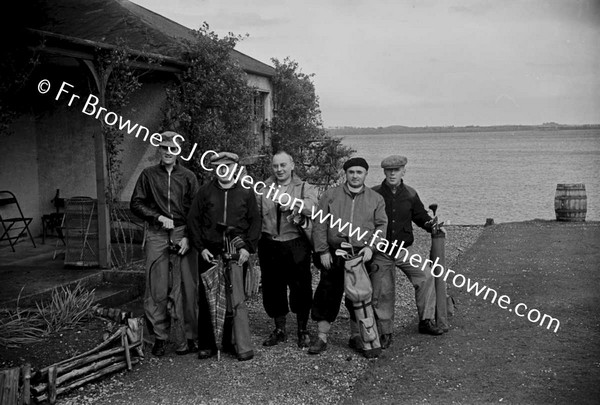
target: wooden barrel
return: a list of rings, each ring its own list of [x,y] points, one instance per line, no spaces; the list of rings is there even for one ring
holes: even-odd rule
[[[563,221],[578,222],[585,221],[587,210],[587,198],[585,190],[585,185],[580,183],[581,184],[557,184],[555,199],[555,211],[557,221]]]

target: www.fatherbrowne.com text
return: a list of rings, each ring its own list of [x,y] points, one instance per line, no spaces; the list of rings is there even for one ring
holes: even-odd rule
[[[536,323],[549,329],[554,325],[555,334],[560,326],[560,321],[534,308],[529,310],[526,304],[520,302],[512,307],[510,296],[502,295],[498,298],[497,291],[484,285],[480,287],[478,282],[474,282],[469,278],[449,268],[445,269],[438,263],[439,257],[434,260],[424,259],[419,254],[412,254],[409,258],[409,252],[404,246],[404,242],[399,243],[395,240],[391,242],[379,236],[380,229],[371,234],[370,241],[364,240],[363,243],[371,247],[375,244],[378,251],[403,262],[407,262],[412,266],[423,271],[430,271],[434,277],[439,278],[443,276],[443,280],[447,282],[450,277],[452,283],[457,289],[466,286],[467,292],[474,293],[478,298],[481,294],[484,300],[488,300],[488,294],[491,298],[491,303],[496,303],[502,309],[513,312],[520,317],[526,317],[531,323]],[[329,213],[325,215],[321,210],[316,210],[313,206],[312,213],[312,220],[322,224],[328,222],[331,229],[337,229],[338,232],[347,234],[359,241],[363,240],[370,232],[366,231],[361,233],[360,227],[355,227],[349,222],[342,223],[341,217],[336,219]]]

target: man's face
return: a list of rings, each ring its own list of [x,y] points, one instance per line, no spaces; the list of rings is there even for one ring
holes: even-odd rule
[[[226,163],[222,164],[218,164],[215,170],[218,178],[221,182],[226,183],[229,181],[229,177],[231,176],[232,170],[235,170],[235,163]],[[225,167],[226,165],[227,169]]]
[[[399,185],[401,182],[401,180],[405,173],[405,166],[400,166],[402,167],[396,168],[384,169],[384,172],[386,179],[387,184],[394,187]]]
[[[361,166],[352,166],[346,170],[346,179],[349,186],[356,188],[363,187],[367,174],[367,170]]]
[[[292,172],[294,168],[294,164],[291,159],[287,154],[281,154],[274,155],[272,162],[272,168],[273,172],[279,183],[285,183],[290,179]]]
[[[171,154],[169,151],[169,147],[165,146],[160,146],[159,149],[160,150],[161,162],[165,165],[171,165],[175,164],[176,159],[176,155]]]

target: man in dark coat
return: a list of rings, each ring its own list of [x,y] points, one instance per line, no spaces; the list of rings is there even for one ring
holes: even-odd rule
[[[397,258],[384,253],[374,259],[373,264],[383,269],[392,269],[388,272],[393,276],[389,282],[395,287],[394,274],[394,267],[399,267],[409,279],[415,288],[415,295],[419,318],[419,332],[424,334],[439,335],[444,333],[436,327],[434,322],[436,302],[435,287],[435,280],[431,273],[431,266],[423,270],[419,267],[413,267],[408,259],[413,255],[409,248],[414,240],[411,222],[431,233],[431,223],[432,219],[427,213],[415,189],[405,184],[402,178],[406,170],[407,157],[401,156],[389,156],[382,161],[381,166],[384,170],[386,179],[379,185],[372,188],[383,196],[388,219],[386,239],[390,241],[395,241],[405,249],[410,252]],[[381,340],[382,348],[387,348],[392,342],[392,330],[382,331]]]
[[[261,220],[254,191],[237,183],[233,172],[238,168],[238,155],[228,152],[222,152],[211,157],[211,164],[215,169],[217,177],[201,187],[192,204],[188,217],[188,225],[193,246],[197,249],[201,257],[199,268],[201,273],[207,271],[220,256],[221,260],[227,251],[225,244],[226,237],[235,244],[235,248],[239,254],[238,265],[232,267],[232,271],[244,272],[250,254],[255,252],[260,234]],[[239,298],[239,303],[227,319],[223,346],[225,350],[235,350],[238,360],[242,361],[252,359],[254,355],[250,334],[247,308],[243,298],[243,274],[231,274],[232,292]],[[217,346],[215,341],[206,293],[202,283],[199,283],[199,304],[198,327],[200,332],[198,342],[199,348],[198,357],[202,359],[212,357],[216,352]],[[228,332],[230,320],[233,336]],[[228,233],[224,236],[225,228]]]
[[[172,148],[176,148],[176,133],[168,131],[160,135],[162,140],[159,144],[161,160],[159,164],[147,168],[142,171],[134,189],[130,205],[133,214],[146,221],[148,225],[145,244],[146,260],[146,286],[144,300],[144,309],[149,329],[155,336],[155,343],[151,353],[161,357],[165,352],[165,343],[169,336],[169,321],[168,306],[169,298],[173,300],[175,316],[170,316],[171,320],[177,319],[185,325],[185,338],[176,343],[176,354],[184,354],[196,351],[197,325],[197,252],[190,248],[186,223],[188,212],[193,199],[199,188],[196,176],[178,163],[176,154],[171,153]],[[171,278],[182,281],[171,286],[169,292],[169,262],[172,258],[170,252],[170,244],[178,249],[177,259],[172,261],[179,266],[173,270],[177,277]]]

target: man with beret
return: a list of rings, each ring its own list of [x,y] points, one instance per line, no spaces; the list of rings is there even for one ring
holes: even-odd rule
[[[145,244],[146,262],[146,285],[144,299],[144,309],[148,328],[155,337],[152,353],[158,357],[165,354],[165,343],[169,336],[169,326],[168,303],[169,297],[174,301],[175,317],[184,323],[186,332],[174,336],[182,338],[176,345],[176,354],[185,354],[198,350],[195,341],[197,337],[197,252],[190,248],[186,223],[188,211],[199,188],[196,176],[189,170],[180,165],[171,148],[177,148],[174,138],[178,135],[174,132],[168,131],[161,134],[161,141],[159,145],[160,163],[144,169],[140,175],[133,192],[130,205],[132,213],[146,221],[148,225]],[[172,270],[177,277],[171,277],[175,280],[180,279],[181,283],[175,283],[169,292],[169,278],[170,245],[178,248],[178,258],[173,265],[180,264]]]
[[[257,206],[256,197],[252,189],[248,189],[237,183],[233,172],[238,168],[239,156],[229,152],[222,152],[212,156],[210,163],[215,170],[216,178],[201,187],[192,204],[188,217],[188,225],[193,246],[200,252],[201,258],[199,265],[200,273],[205,272],[213,266],[214,261],[225,254],[228,248],[224,243],[227,236],[240,255],[236,266],[231,266],[232,272],[238,272],[231,275],[231,289],[229,299],[233,296],[240,302],[226,319],[223,348],[228,351],[234,351],[239,361],[251,360],[254,355],[253,346],[251,340],[247,308],[244,299],[243,283],[245,271],[250,254],[255,252],[260,234],[261,221]],[[198,357],[202,359],[208,358],[216,354],[217,345],[215,341],[206,293],[203,284],[199,283],[199,304],[198,327],[200,332],[198,340],[199,349]]]
[[[339,234],[342,232],[349,236],[349,242],[364,259],[365,264],[378,254],[375,248],[366,244],[374,233],[383,233],[388,225],[383,197],[364,185],[369,166],[364,158],[356,157],[348,160],[343,167],[345,172],[346,182],[339,186],[329,189],[323,193],[318,206],[322,216],[314,221],[313,232],[314,249],[319,258],[314,262],[321,272],[321,278],[314,295],[311,317],[318,324],[318,335],[309,348],[308,354],[319,354],[327,349],[327,337],[332,323],[338,315],[344,290],[344,259],[334,254],[335,250],[341,248],[341,243],[345,241]],[[350,346],[360,351],[363,346],[351,301],[346,300],[345,304],[350,314]],[[389,309],[379,307],[382,303],[381,297],[373,296],[373,306],[378,322],[390,316]],[[374,293],[379,286],[373,285]],[[359,233],[351,231],[360,228]],[[334,225],[340,219],[340,225]],[[330,215],[327,220],[320,220]],[[379,280],[371,278],[372,282]]]
[[[315,186],[303,181],[294,174],[294,160],[288,153],[281,151],[273,155],[272,162],[273,175],[264,181],[265,186],[259,196],[259,207],[262,219],[262,233],[258,251],[261,268],[263,303],[266,312],[274,320],[275,328],[262,345],[273,346],[287,340],[286,323],[287,313],[291,310],[297,317],[297,345],[301,348],[310,346],[310,338],[307,327],[312,302],[311,245],[304,233],[296,224],[300,223],[308,225],[313,208],[317,205],[318,194]],[[276,189],[278,194],[266,192],[267,189]],[[289,301],[287,291],[289,286]]]
[[[419,267],[413,267],[407,259],[415,252],[410,252],[409,248],[414,240],[412,229],[412,222],[430,233],[431,229],[432,219],[428,214],[415,189],[405,184],[402,178],[406,171],[407,157],[394,155],[383,159],[381,166],[384,170],[385,178],[381,184],[372,188],[385,199],[385,208],[388,219],[386,240],[396,242],[410,253],[396,258],[384,253],[377,256],[373,263],[391,277],[387,283],[395,287],[394,275],[396,266],[400,268],[410,280],[415,289],[416,304],[419,316],[419,332],[423,334],[438,335],[444,333],[434,324],[436,303],[435,286],[435,279],[431,273],[431,266],[423,270]],[[392,341],[392,331],[389,329],[382,332],[381,339],[382,348],[388,348]]]

